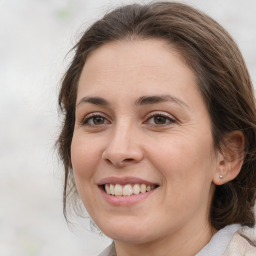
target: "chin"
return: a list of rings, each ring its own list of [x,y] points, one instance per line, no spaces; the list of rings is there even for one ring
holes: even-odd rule
[[[152,241],[153,239],[146,234],[144,234],[148,232],[137,232],[129,231],[119,232],[121,231],[114,232],[112,231],[105,235],[116,241],[119,241],[127,243],[136,244],[144,244]]]
[[[128,223],[123,223],[119,225],[117,223],[113,224],[109,223],[109,225],[104,225],[101,227],[99,227],[105,235],[114,240],[119,241],[136,244],[140,244],[149,242],[153,240],[154,240],[155,233],[154,230],[150,229],[148,224],[146,225],[140,226],[140,227],[134,223],[133,222],[130,226]]]

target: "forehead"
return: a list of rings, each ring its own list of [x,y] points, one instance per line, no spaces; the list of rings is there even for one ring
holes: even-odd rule
[[[186,98],[198,93],[198,88],[196,82],[196,78],[192,70],[185,62],[183,58],[174,47],[170,46],[164,40],[156,39],[149,39],[147,40],[133,40],[119,41],[106,44],[100,47],[90,54],[85,63],[79,82],[77,100],[82,97],[87,96],[108,96],[117,95],[124,98],[132,94],[138,97],[146,95],[171,93],[176,97]]]
[[[161,39],[147,39],[142,40],[137,39],[133,40],[124,40],[116,41],[105,44],[89,54],[87,60],[86,60],[84,69],[99,67],[99,63],[101,67],[105,66],[105,71],[112,68],[117,70],[124,67],[129,69],[135,66],[141,66],[149,68],[151,67],[154,68],[158,67],[161,68],[166,68],[170,61],[170,55],[175,56],[175,58],[186,65],[183,57],[179,53],[174,46],[169,44],[165,40]],[[172,66],[171,69],[176,68]]]

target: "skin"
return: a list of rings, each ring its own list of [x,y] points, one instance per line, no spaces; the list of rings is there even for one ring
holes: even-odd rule
[[[180,55],[163,41],[156,39],[145,40],[121,41],[107,44],[94,51],[87,59],[79,81],[77,96],[76,120],[71,148],[71,156],[76,185],[80,196],[89,214],[102,231],[108,236],[114,240],[118,256],[133,255],[174,255],[179,256],[194,255],[206,245],[216,231],[211,226],[209,222],[209,211],[215,184],[220,184],[237,174],[218,179],[220,173],[225,174],[225,163],[221,154],[214,149],[209,115],[196,83],[195,75],[185,63]],[[97,184],[103,179],[110,176],[115,177],[134,176],[160,185],[149,197],[131,206],[113,206],[105,200]],[[156,103],[134,104],[141,96],[158,96],[169,95],[173,99]],[[86,102],[83,97],[100,97],[107,101],[109,105],[93,102]],[[92,118],[91,114],[99,115],[99,119]],[[165,116],[159,121],[156,117],[160,115]]]

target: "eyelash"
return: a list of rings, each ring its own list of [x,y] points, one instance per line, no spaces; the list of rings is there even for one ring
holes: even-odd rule
[[[106,119],[101,113],[92,113],[86,116],[86,117],[82,119],[81,124],[84,126],[95,127],[99,127],[106,124],[105,121],[107,121],[107,117]],[[160,124],[150,124],[151,126],[155,126],[160,127],[176,123],[177,122],[173,117],[172,119],[169,115],[157,112],[152,112],[154,113],[150,113],[145,122],[142,123],[148,123],[150,119],[157,117],[160,117],[165,118],[168,123]],[[93,118],[98,118],[96,117],[103,118],[104,120],[104,124],[96,125],[98,124],[89,124],[90,120],[93,120]]]
[[[168,115],[166,114],[161,113],[157,112],[152,112],[154,113],[149,113],[151,114],[147,117],[146,122],[147,122],[151,119],[157,117],[161,117],[167,119],[165,120],[170,122],[169,123],[161,124],[152,124],[152,126],[159,126],[157,127],[165,126],[171,124],[176,123],[176,120]]]
[[[92,118],[98,118],[96,117],[104,118],[104,121],[108,119],[106,118],[100,113],[92,113],[88,115],[82,119],[81,124],[84,126],[88,126],[95,127],[93,126],[98,126],[100,125],[90,124],[89,125],[89,121],[92,120],[94,119]]]

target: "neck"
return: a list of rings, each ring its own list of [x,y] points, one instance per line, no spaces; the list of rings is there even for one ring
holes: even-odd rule
[[[155,241],[151,241],[143,244],[135,244],[127,243],[119,241],[115,241],[115,245],[117,254],[117,256],[139,256],[143,255],[152,256],[165,256],[169,255],[182,256],[189,256],[197,254],[211,239],[212,237],[217,231],[209,225],[204,225],[206,226],[201,226],[196,229],[191,233],[185,233],[181,230],[172,235],[166,236],[162,239],[159,239]]]

